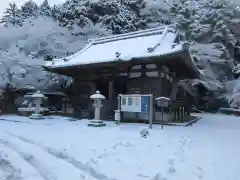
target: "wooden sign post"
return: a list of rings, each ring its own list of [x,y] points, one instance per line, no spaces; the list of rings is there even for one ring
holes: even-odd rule
[[[164,125],[163,121],[164,123],[163,112],[164,108],[169,106],[170,99],[166,97],[159,97],[155,99],[157,100],[155,101],[157,101],[159,106],[161,107],[162,111],[162,120],[161,127],[163,130],[163,123]]]

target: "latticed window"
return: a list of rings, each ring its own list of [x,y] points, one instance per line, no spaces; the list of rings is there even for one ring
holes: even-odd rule
[[[132,97],[128,97],[128,105],[131,106],[132,104]]]

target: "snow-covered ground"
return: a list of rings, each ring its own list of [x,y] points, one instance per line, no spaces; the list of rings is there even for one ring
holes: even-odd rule
[[[123,124],[118,128],[111,122],[107,123],[106,127],[100,128],[88,127],[86,120],[78,121],[69,121],[65,119],[57,117],[41,121],[28,120],[26,118],[14,116],[0,116],[0,125],[0,179],[3,180],[145,180],[239,180],[240,176],[240,118],[231,116],[204,114],[198,122],[188,127],[165,126],[163,131],[160,126],[154,125],[147,138],[142,138],[139,133],[141,129],[148,126],[143,124]]]

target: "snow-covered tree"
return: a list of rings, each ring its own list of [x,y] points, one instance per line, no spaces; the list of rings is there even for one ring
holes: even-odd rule
[[[48,0],[44,0],[43,2],[39,7],[39,11],[40,15],[47,16],[51,16],[52,15],[51,8],[48,2]]]
[[[14,2],[10,3],[9,2],[9,7],[5,10],[2,18],[1,19],[1,23],[5,23],[3,24],[6,25],[6,26],[10,24],[15,25],[22,25],[22,24],[24,20],[21,14],[20,8],[19,10],[17,6]]]
[[[68,0],[62,4],[50,7],[47,0],[45,0],[39,8],[33,1],[29,1],[19,10],[14,4],[7,9],[2,22],[8,25],[8,28],[0,27],[0,51],[5,53],[11,49],[14,44],[20,53],[27,57],[31,56],[35,60],[41,61],[46,57],[59,57],[68,55],[74,53],[83,47],[86,43],[87,39],[109,34],[117,34],[144,29],[170,23],[177,23],[182,34],[186,36],[191,43],[191,51],[192,59],[202,74],[199,80],[186,80],[188,87],[194,87],[193,91],[197,92],[198,83],[210,91],[220,91],[224,95],[222,91],[228,82],[238,78],[239,74],[236,70],[239,65],[238,60],[240,36],[239,25],[240,13],[239,8],[235,8],[233,4],[224,0],[198,1],[200,0],[177,0],[169,2],[166,0],[115,0],[111,1],[107,0]],[[19,21],[22,27],[14,27]],[[232,92],[225,89],[225,94]],[[218,93],[213,93],[216,98]]]
[[[108,33],[105,29],[101,28],[100,24],[96,24],[90,23],[83,28],[79,28],[77,25],[73,26],[71,30],[59,26],[53,19],[46,17],[40,17],[38,18],[30,19],[25,21],[22,26],[17,28],[13,25],[8,27],[0,27],[0,63],[1,61],[0,72],[1,76],[0,83],[0,89],[10,89],[23,88],[27,85],[35,86],[36,88],[49,87],[54,82],[56,82],[52,76],[52,74],[44,71],[41,66],[45,55],[49,55],[53,57],[59,57],[74,53],[82,48],[86,43],[89,38],[97,37]]]
[[[42,67],[42,62],[30,55],[26,56],[23,52],[20,52],[18,47],[12,46],[9,50],[0,52],[0,88],[3,93],[6,106],[6,111],[13,107],[13,103],[15,98],[15,91],[20,90],[32,88],[39,89],[47,89],[64,84],[67,79],[66,77],[61,76],[44,71]]]
[[[54,57],[59,57],[74,53],[82,48],[86,43],[88,39],[108,34],[108,32],[98,24],[94,25],[93,23],[89,22],[85,27],[81,28],[76,25],[70,29],[59,26],[54,20],[49,17],[41,17],[37,18],[25,20],[22,27],[15,28],[14,26],[9,26],[8,28],[0,27],[0,48],[7,50],[12,43],[18,46],[20,51],[24,52],[27,55],[31,54],[32,56],[41,58],[46,55],[50,55]]]
[[[119,0],[107,1],[109,0],[97,0],[93,1],[87,0],[84,1],[68,0],[61,6],[54,6],[53,11],[52,9],[53,17],[59,21],[61,25],[70,28],[74,25],[79,25],[77,26],[84,27],[90,20],[95,24],[100,23],[104,25],[107,29],[112,30],[113,33],[116,34],[133,31],[140,29],[145,29],[145,22],[141,14],[141,8],[144,8],[145,4],[144,0],[126,0],[121,4]]]
[[[237,40],[235,34],[232,32],[230,24],[232,24],[233,20],[238,19],[239,17],[239,10],[235,8],[233,4],[229,1],[221,1],[215,0],[207,1],[185,0],[176,1],[171,5],[169,17],[172,22],[176,22],[180,25],[179,27],[184,31],[186,36],[191,40],[194,40],[198,42],[205,43],[217,42],[225,45],[231,53],[233,47]]]
[[[37,89],[41,89],[51,85],[53,83],[57,83],[59,82],[54,80],[56,79],[47,78],[50,77],[49,72],[45,72],[42,68],[42,62],[37,59],[36,59],[30,55],[26,56],[24,53],[20,52],[18,47],[17,47],[12,46],[8,51],[2,51],[0,55],[1,66],[1,81],[0,86],[3,90],[6,87],[14,89],[23,88],[28,85],[30,85],[36,87]]]
[[[38,10],[39,9],[38,6],[33,0],[30,0],[28,1],[21,6],[21,11],[22,15],[26,18],[34,16],[38,16],[39,13]]]

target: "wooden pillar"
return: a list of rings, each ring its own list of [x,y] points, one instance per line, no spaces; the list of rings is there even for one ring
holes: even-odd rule
[[[159,92],[159,96],[163,96],[163,91],[164,85],[163,84],[164,72],[162,67],[161,66],[157,67],[159,68],[159,82],[160,80],[159,86],[160,84]]]
[[[171,100],[175,100],[178,92],[178,84],[179,80],[175,79],[173,79],[172,86],[172,91],[170,97]]]
[[[109,85],[108,89],[109,87],[109,92],[108,97],[111,102],[113,99],[114,88],[113,85],[113,79],[111,79],[113,78],[109,79]]]

